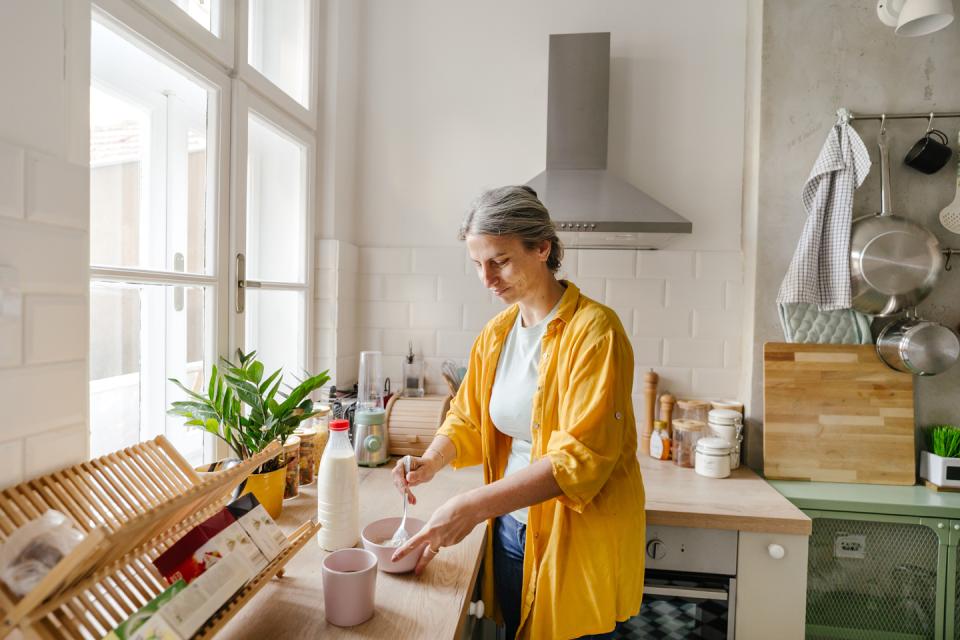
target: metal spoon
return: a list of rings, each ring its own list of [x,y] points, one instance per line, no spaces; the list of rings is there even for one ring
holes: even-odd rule
[[[403,491],[403,511],[401,523],[388,544],[390,547],[399,547],[403,545],[409,540],[410,536],[406,528],[408,497],[407,491]],[[410,456],[408,455],[403,458],[405,474],[409,474],[410,470]]]

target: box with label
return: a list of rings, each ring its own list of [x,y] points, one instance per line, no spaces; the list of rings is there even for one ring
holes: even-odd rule
[[[160,614],[173,630],[183,638],[189,638],[248,581],[248,564],[239,553],[230,553],[208,568],[191,582],[168,603],[161,609]]]
[[[226,508],[236,519],[238,523],[250,537],[265,557],[269,560],[273,560],[285,548],[289,545],[289,541],[280,528],[251,492],[242,496],[230,504]]]
[[[151,619],[155,617],[161,607],[167,603],[178,593],[187,587],[185,580],[178,580],[132,615],[106,636],[104,640],[132,640],[140,636],[138,631],[148,623]]]

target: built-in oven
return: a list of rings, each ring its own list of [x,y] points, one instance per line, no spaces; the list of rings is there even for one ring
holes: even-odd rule
[[[618,638],[628,639],[687,640],[718,640],[734,638],[736,601],[737,532],[661,526],[647,526],[646,565],[643,601],[639,614],[626,622],[619,631]]]

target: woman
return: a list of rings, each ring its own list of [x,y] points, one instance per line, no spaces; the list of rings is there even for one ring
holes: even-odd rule
[[[633,355],[629,341],[615,312],[581,294],[574,284],[555,279],[564,253],[547,211],[531,188],[512,186],[486,191],[468,212],[460,231],[483,284],[510,307],[489,321],[472,347],[467,374],[439,431],[422,457],[413,459],[408,475],[399,463],[393,471],[395,484],[415,502],[411,487],[430,481],[442,467],[483,464],[484,486],[451,498],[433,514],[424,528],[394,554],[399,559],[427,541],[417,574],[445,547],[458,543],[481,521],[489,523],[482,592],[489,607],[495,600],[507,628],[507,638],[544,638],[612,637],[616,625],[639,612],[643,586],[645,525],[643,485],[636,453],[637,438],[632,403]]]

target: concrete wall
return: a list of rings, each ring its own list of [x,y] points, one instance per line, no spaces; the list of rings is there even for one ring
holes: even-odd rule
[[[756,263],[764,266],[757,272],[752,363],[752,399],[749,413],[756,419],[762,417],[762,346],[765,341],[783,340],[774,305],[779,285],[791,258],[805,218],[799,193],[841,105],[855,112],[896,112],[957,111],[960,105],[960,22],[928,37],[900,38],[877,20],[874,0],[852,0],[848,2],[786,2],[770,0],[764,2],[759,177]],[[953,199],[955,188],[954,164],[930,177],[903,166],[902,157],[925,129],[925,121],[898,121],[887,124],[892,157],[893,210],[929,227],[947,246],[960,247],[960,237],[945,231],[937,222],[938,211]],[[915,381],[918,425],[958,420],[957,388],[960,383],[960,366],[942,375]],[[943,274],[937,289],[920,308],[921,315],[956,328],[960,317],[960,270]],[[879,160],[876,148],[877,122],[854,122],[877,164],[855,197],[854,216],[879,211]],[[762,464],[759,426],[754,422],[750,434],[749,461],[752,467]],[[948,133],[956,150],[959,119],[935,123]]]
[[[663,374],[663,387],[683,396],[735,397],[743,387],[740,373],[742,308],[741,209],[745,90],[746,4],[617,0],[599,3],[564,0],[495,1],[480,3],[416,0],[400,3],[369,0],[347,6],[331,1],[327,23],[344,25],[327,48],[327,83],[337,91],[325,104],[343,117],[327,114],[326,136],[356,130],[355,148],[327,140],[329,159],[339,152],[331,207],[324,216],[339,229],[332,237],[359,247],[358,272],[353,292],[339,291],[338,305],[355,296],[355,332],[345,326],[326,337],[328,361],[350,366],[349,354],[364,349],[383,349],[389,376],[397,377],[408,339],[429,363],[429,382],[440,391],[439,364],[444,358],[465,358],[481,325],[501,308],[480,285],[455,234],[468,203],[485,187],[524,182],[544,169],[548,40],[549,33],[612,31],[609,168],[692,220],[695,232],[660,253],[571,251],[564,272],[593,297],[616,308],[634,341],[638,371],[652,366]],[[345,69],[358,71],[356,93]],[[345,109],[355,95],[356,116]],[[353,178],[353,196],[343,187]]]
[[[0,103],[0,287],[3,291],[0,316],[0,404],[4,407],[0,438],[0,487],[85,459],[88,449],[88,280],[89,172],[89,3],[66,0],[6,0],[0,3],[0,77],[4,96]]]

